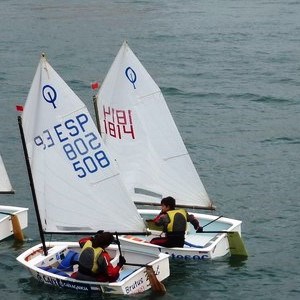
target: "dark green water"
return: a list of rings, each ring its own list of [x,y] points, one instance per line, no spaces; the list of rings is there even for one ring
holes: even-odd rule
[[[168,293],[158,299],[300,299],[299,245],[300,141],[300,0],[243,0],[129,1],[79,0],[69,1],[0,0],[0,7],[0,149],[16,193],[14,196],[0,196],[3,204],[25,206],[30,208],[29,227],[26,231],[27,242],[18,246],[11,238],[0,243],[0,299],[88,299],[86,295],[63,291],[39,285],[15,260],[17,255],[39,241],[37,227],[17,123],[15,105],[24,103],[41,53],[45,51],[51,64],[92,110],[90,82],[103,79],[119,48],[125,39],[160,86],[208,192],[218,209],[217,213],[243,220],[244,240],[250,255],[248,261],[236,262],[227,260],[202,263],[180,262],[171,264],[171,276],[165,283]],[[140,300],[156,298],[150,293],[131,297]],[[118,299],[127,298],[107,295],[102,299]]]

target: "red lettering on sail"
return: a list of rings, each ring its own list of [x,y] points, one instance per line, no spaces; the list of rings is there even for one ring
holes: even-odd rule
[[[103,106],[103,111],[104,119],[103,121],[106,134],[107,134],[115,138],[122,139],[125,135],[129,136],[133,139],[135,139],[135,134],[133,126],[132,117],[132,111],[130,110],[124,110],[107,107]]]

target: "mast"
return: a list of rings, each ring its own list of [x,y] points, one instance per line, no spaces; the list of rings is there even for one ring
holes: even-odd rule
[[[21,136],[22,144],[27,168],[30,184],[33,200],[37,219],[39,230],[40,237],[42,242],[44,254],[46,256],[48,252],[46,247],[44,233],[42,227],[37,200],[36,194],[35,191],[33,178],[30,165],[26,143],[22,124],[22,120],[21,116],[18,116],[18,120],[19,128]]]
[[[93,96],[94,112],[95,110],[96,124],[97,128],[100,135],[101,137],[101,128],[99,114],[98,110],[97,97],[96,95]]]

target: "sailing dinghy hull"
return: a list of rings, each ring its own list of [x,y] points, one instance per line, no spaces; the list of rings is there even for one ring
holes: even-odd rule
[[[185,246],[182,248],[167,248],[148,243],[151,239],[161,235],[161,231],[149,229],[151,231],[151,235],[147,236],[122,236],[119,238],[123,248],[129,248],[134,250],[152,254],[163,253],[169,254],[171,259],[182,260],[189,260],[202,261],[228,257],[231,256],[231,251],[227,232],[237,232],[241,237],[241,226],[242,222],[238,220],[222,217],[213,223],[218,217],[209,215],[196,213],[192,212],[193,215],[199,220],[201,225],[204,226],[210,222],[212,223],[205,227],[203,231],[209,231],[209,233],[196,233],[192,225],[188,223],[189,225],[186,235],[185,242]],[[144,220],[151,219],[158,215],[160,211],[156,210],[139,209],[139,212],[144,219]],[[227,231],[223,233],[222,231]]]
[[[121,272],[118,281],[110,283],[106,282],[101,282],[83,281],[72,278],[71,274],[77,271],[78,265],[76,264],[65,269],[61,268],[61,263],[65,265],[63,259],[67,257],[69,251],[73,251],[79,254],[81,249],[80,248],[78,242],[46,242],[46,246],[48,250],[47,257],[43,253],[43,248],[42,244],[37,245],[29,249],[17,257],[18,262],[25,266],[36,280],[45,284],[61,288],[91,293],[92,292],[98,293],[119,294],[127,295],[141,293],[152,288],[147,274],[146,267],[133,266],[129,265],[124,265]],[[122,254],[128,263],[132,262],[140,264],[152,266],[158,280],[161,281],[165,279],[169,276],[169,255],[165,254],[141,254],[128,250],[123,249]],[[119,259],[119,251],[117,245],[111,245],[106,249],[114,259],[111,261],[113,265],[116,265]]]
[[[2,240],[14,234],[13,229],[12,219],[12,215],[16,215],[18,217],[21,228],[21,229],[25,229],[28,225],[28,208],[9,206],[0,205],[0,240]]]

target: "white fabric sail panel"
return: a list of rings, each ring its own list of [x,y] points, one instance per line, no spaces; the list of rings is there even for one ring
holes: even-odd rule
[[[196,205],[210,207],[211,203],[174,122],[160,89],[131,50],[126,42],[124,42],[115,59],[97,95],[97,101],[102,137],[110,152],[116,160],[121,172],[122,177],[134,201],[153,202],[160,203],[161,198],[170,195],[176,198],[177,204],[186,205]]]
[[[0,156],[0,193],[9,193],[13,192],[12,186],[8,175],[6,170],[1,154]]]
[[[24,133],[30,161],[41,219],[44,232],[93,232],[100,230],[124,232],[124,231],[137,232],[144,231],[144,224],[129,196],[112,161],[92,119],[84,104],[48,63],[42,56],[26,101],[22,117]]]

